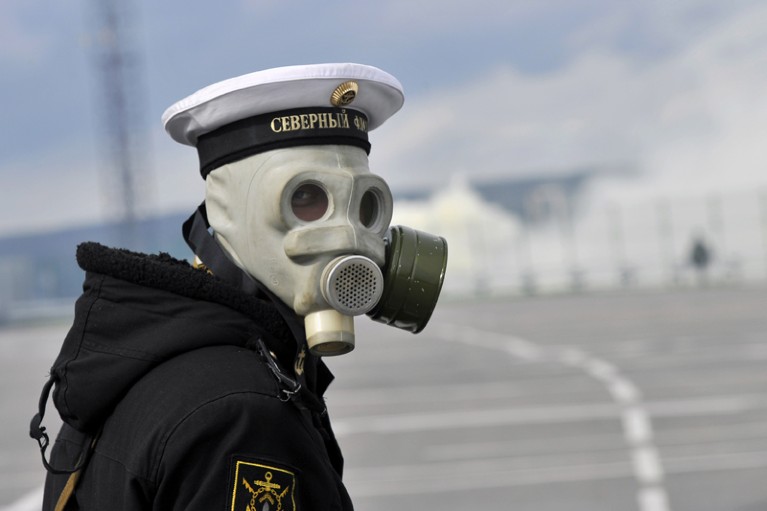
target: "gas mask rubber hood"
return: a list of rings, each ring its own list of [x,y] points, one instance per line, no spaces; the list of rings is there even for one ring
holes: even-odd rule
[[[217,240],[238,266],[257,279],[305,320],[308,345],[313,352],[324,356],[348,353],[354,346],[353,317],[367,313],[374,319],[416,332],[422,329],[435,306],[444,275],[446,260],[445,240],[402,227],[389,229],[392,212],[392,195],[383,179],[369,172],[367,156],[361,149],[348,146],[315,146],[274,150],[226,165],[211,172],[206,181],[206,202],[209,220]]]

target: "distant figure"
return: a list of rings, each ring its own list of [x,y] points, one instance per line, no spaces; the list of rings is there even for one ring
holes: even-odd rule
[[[694,239],[690,253],[690,263],[695,269],[698,275],[700,283],[704,283],[707,277],[707,273],[712,257],[711,250],[701,236],[699,236]]]

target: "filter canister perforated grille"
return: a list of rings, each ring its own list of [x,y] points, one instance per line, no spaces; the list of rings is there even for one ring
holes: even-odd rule
[[[346,315],[361,315],[371,310],[377,303],[383,293],[383,276],[379,267],[371,260],[362,256],[346,256],[334,260],[324,269],[322,290],[324,297],[333,308]]]

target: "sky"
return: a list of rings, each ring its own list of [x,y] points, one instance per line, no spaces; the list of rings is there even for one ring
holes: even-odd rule
[[[135,110],[143,172],[140,204],[142,215],[190,211],[203,199],[204,187],[198,173],[195,150],[172,141],[163,131],[159,117],[168,106],[201,88],[221,80],[269,67],[324,62],[357,62],[381,67],[402,81],[406,97],[404,109],[371,134],[371,169],[388,181],[393,190],[437,189],[457,176],[468,181],[564,174],[582,168],[634,170],[631,183],[604,181],[598,196],[626,202],[659,193],[676,194],[767,186],[767,4],[758,0],[694,0],[629,2],[621,0],[504,0],[383,2],[242,0],[212,3],[198,0],[136,1],[124,12],[130,22],[139,107]],[[38,0],[4,0],[0,5],[0,92],[3,101],[0,140],[0,236],[106,221],[117,215],[113,176],[107,159],[101,71],[97,64],[101,38],[97,0],[51,3]]]

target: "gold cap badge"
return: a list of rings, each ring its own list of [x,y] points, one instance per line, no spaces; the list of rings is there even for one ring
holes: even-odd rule
[[[359,89],[358,84],[354,81],[348,81],[339,85],[333,92],[330,99],[332,104],[335,106],[340,107],[346,106],[352,103],[356,97],[357,93]]]

